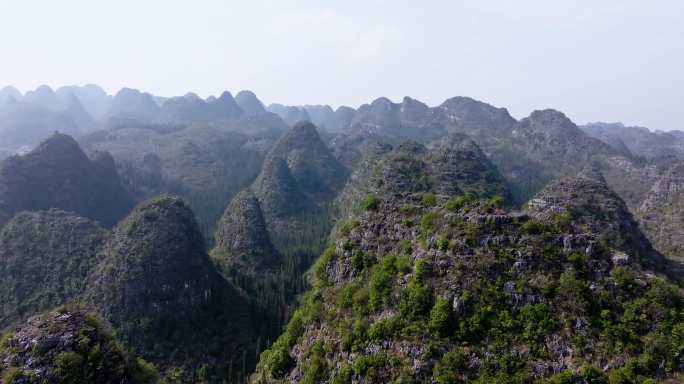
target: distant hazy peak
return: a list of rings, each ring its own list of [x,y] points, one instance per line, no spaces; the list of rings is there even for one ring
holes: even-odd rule
[[[490,104],[469,97],[457,96],[445,100],[439,107],[447,110],[476,112],[474,111],[485,112],[498,115],[501,117],[514,122],[515,121],[506,108],[496,107]]]
[[[236,95],[235,100],[236,102],[246,113],[251,115],[264,113],[266,110],[263,104],[252,91],[246,90],[242,90]]]
[[[7,99],[9,98],[13,98],[16,100],[18,100],[22,98],[22,94],[21,93],[18,89],[13,86],[9,85],[11,86],[6,86],[0,89],[0,102],[2,102]]]
[[[127,88],[123,88],[113,97],[108,114],[109,117],[131,119],[146,122],[154,121],[157,117],[160,109],[157,103],[151,94],[147,93],[143,93],[136,89]]]
[[[81,158],[87,159],[87,157],[73,137],[59,132],[54,132],[52,135],[38,145],[31,153],[36,155],[41,154],[52,154],[60,156],[71,155]]]

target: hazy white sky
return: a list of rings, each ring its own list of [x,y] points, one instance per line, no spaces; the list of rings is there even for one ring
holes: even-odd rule
[[[206,97],[226,89],[234,93],[242,89],[252,89],[263,101],[293,104],[318,103],[358,105],[384,95],[398,102],[406,94],[435,106],[450,96],[465,95],[508,108],[515,117],[527,116],[533,109],[552,107],[563,111],[577,123],[599,120],[643,125],[656,129],[684,129],[684,1],[680,0],[449,0],[439,1],[393,0],[298,1],[140,0],[0,0],[0,85],[12,84],[24,91],[45,83],[55,88],[62,85],[98,83],[112,94],[125,85],[165,96],[178,95],[191,91]]]

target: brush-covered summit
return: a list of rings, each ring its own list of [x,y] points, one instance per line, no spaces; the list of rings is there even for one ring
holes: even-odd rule
[[[406,190],[357,202],[364,209],[340,226],[338,238],[320,257],[312,271],[313,286],[275,344],[262,354],[253,382],[370,383],[407,382],[460,383],[637,383],[675,379],[684,367],[684,315],[684,296],[672,281],[656,272],[666,266],[642,255],[638,239],[643,239],[621,200],[590,173],[542,191],[532,212],[508,212],[501,207],[501,199],[480,198],[458,192],[450,197]],[[610,236],[625,228],[638,238],[634,241]],[[571,195],[598,192],[596,199],[584,196],[576,205]]]
[[[665,269],[667,263],[663,256],[653,249],[652,245],[644,235],[623,200],[609,188],[599,170],[594,167],[588,167],[575,177],[564,178],[552,182],[527,203],[529,211],[537,216],[547,218],[560,214],[565,214],[572,218],[574,226],[583,228],[587,231],[601,235],[605,242],[626,253],[624,257],[638,258],[642,264],[655,268]]]
[[[277,218],[300,214],[313,209],[318,205],[332,199],[344,184],[348,173],[344,166],[337,161],[329,149],[321,139],[314,125],[308,122],[299,122],[278,141],[266,157],[262,171],[253,184],[252,188],[262,205],[267,221]]]
[[[212,253],[214,262],[219,265],[226,276],[232,275],[236,272],[243,274],[250,275],[277,267],[281,261],[279,255],[271,241],[259,202],[251,191],[247,190],[237,194],[225,211],[218,224],[216,234],[216,246]]]
[[[89,278],[86,301],[117,329],[123,341],[154,362],[159,362],[165,366],[174,365],[189,368],[189,374],[193,374],[201,362],[209,365],[213,375],[226,367],[215,362],[237,357],[254,329],[246,318],[249,308],[246,300],[220,276],[206,252],[203,238],[192,211],[182,200],[169,196],[161,196],[142,203],[124,220],[118,224],[102,252],[102,261]]]
[[[78,214],[98,221],[106,226],[111,226],[127,213],[132,205],[132,200],[122,185],[115,168],[113,159],[107,154],[100,154],[91,160],[81,149],[76,141],[68,135],[56,133],[26,155],[10,157],[0,164],[0,224],[13,216],[16,212],[41,210],[56,208],[74,212]]]
[[[436,194],[442,198],[457,195],[479,196],[483,198],[498,196],[504,199],[508,197],[507,187],[503,178],[495,167],[477,145],[464,134],[452,134],[428,146],[413,141],[409,141],[395,146],[379,143],[368,147],[362,156],[362,160],[350,178],[349,182],[337,199],[336,203],[340,210],[348,213],[354,207],[358,208],[356,202],[368,195],[383,199],[389,199],[407,192]]]
[[[126,352],[116,341],[106,324],[93,315],[80,310],[63,308],[58,310],[34,316],[25,323],[6,333],[0,339],[0,381],[4,384],[61,384],[68,383],[119,384],[123,383],[138,384],[150,384],[158,382],[158,374],[153,366]]]

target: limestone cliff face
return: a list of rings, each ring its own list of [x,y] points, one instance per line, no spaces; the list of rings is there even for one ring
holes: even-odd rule
[[[670,258],[680,262],[684,262],[684,163],[678,163],[671,168],[662,177],[657,180],[638,209],[636,214],[645,233],[653,243],[656,248]]]
[[[0,209],[7,218],[21,211],[31,211],[55,208],[71,211],[88,218],[96,220],[106,226],[112,226],[128,212],[134,202],[124,189],[114,167],[113,161],[108,155],[102,154],[91,160],[84,153],[74,139],[66,135],[56,133],[27,155],[8,158],[0,166]]]
[[[98,252],[109,237],[109,232],[93,221],[60,210],[53,209],[46,211],[19,213],[0,230],[0,330],[18,320],[23,320],[32,315],[75,300],[81,296],[86,288],[86,278],[99,262]]]

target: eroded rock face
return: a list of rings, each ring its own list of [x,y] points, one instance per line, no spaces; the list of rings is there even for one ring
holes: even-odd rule
[[[653,243],[656,248],[670,258],[684,263],[684,163],[677,163],[667,173],[657,180],[638,209],[636,214],[645,233]]]
[[[8,218],[20,211],[31,211],[57,208],[73,212],[98,221],[106,226],[111,226],[127,213],[133,204],[131,198],[124,189],[114,167],[112,159],[107,155],[98,155],[91,161],[85,154],[74,139],[66,135],[56,133],[27,155],[8,158],[0,166],[0,209]]]
[[[77,310],[68,310],[64,309],[36,316],[6,334],[0,347],[0,372],[4,384],[37,384],[84,383],[116,384],[125,383],[139,384],[157,382],[157,373],[153,367],[124,352],[122,348],[114,339],[106,325],[93,315]]]
[[[98,253],[109,236],[109,232],[90,220],[56,209],[45,211],[19,213],[0,230],[0,330],[13,322],[77,299],[86,290],[86,278],[99,262]]]
[[[601,235],[615,248],[625,250],[639,258],[644,265],[648,265],[652,268],[664,268],[666,264],[663,256],[653,249],[650,243],[639,229],[638,225],[622,199],[608,187],[600,171],[595,167],[588,167],[575,177],[561,179],[551,183],[527,203],[528,209],[535,215],[546,219],[558,214],[567,213],[572,221],[572,225],[578,228],[586,228],[591,232]]]
[[[218,225],[216,233],[216,247],[212,253],[213,259],[221,268],[224,272],[234,269],[238,270],[241,274],[250,275],[276,267],[280,261],[279,255],[271,242],[258,199],[249,191],[243,191],[237,195],[226,209]]]

